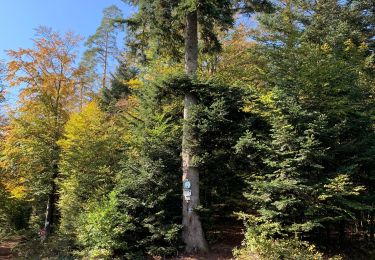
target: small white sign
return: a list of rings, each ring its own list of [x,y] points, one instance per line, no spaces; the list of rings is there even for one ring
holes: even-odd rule
[[[191,195],[191,190],[183,190],[183,193],[184,197],[190,197]]]

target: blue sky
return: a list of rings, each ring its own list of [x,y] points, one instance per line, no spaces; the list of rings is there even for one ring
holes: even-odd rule
[[[0,60],[8,60],[4,50],[9,49],[26,48],[32,46],[31,38],[34,36],[34,29],[41,25],[50,27],[57,31],[63,33],[70,30],[86,38],[90,35],[94,34],[102,18],[102,10],[111,5],[117,5],[123,12],[125,17],[129,16],[132,11],[130,7],[126,5],[120,0],[1,0],[0,5]],[[16,91],[11,91],[7,96],[8,102],[13,103],[15,100]]]
[[[41,25],[50,27],[54,30],[63,33],[68,31],[72,31],[86,38],[95,33],[96,29],[100,23],[103,9],[111,5],[116,5],[122,10],[125,17],[128,17],[135,10],[120,0],[0,0],[0,60],[7,61],[7,56],[4,50],[32,47],[32,39],[35,33],[34,29]],[[9,89],[6,97],[7,103],[14,106],[17,99],[18,89]],[[252,19],[244,18],[240,21],[252,24]],[[122,39],[124,35],[120,35],[119,43],[123,43]],[[82,41],[81,53],[84,48]]]

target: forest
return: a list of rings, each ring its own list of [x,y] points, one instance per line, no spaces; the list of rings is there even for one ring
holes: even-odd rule
[[[103,10],[101,23],[94,34],[86,39],[72,32],[59,32],[46,26],[36,28],[31,47],[16,46],[6,52],[8,59],[0,62],[0,259],[221,259],[256,260],[375,259],[375,0],[123,0],[123,5],[131,5],[136,11],[126,17],[118,6],[112,5]],[[7,92],[18,88],[18,102],[10,108],[5,106]],[[6,254],[4,244],[14,241],[14,247]],[[78,50],[81,43],[86,47],[81,55]],[[124,39],[117,37],[120,32],[126,34]]]

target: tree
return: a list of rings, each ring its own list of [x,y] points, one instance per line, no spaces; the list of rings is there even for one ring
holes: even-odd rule
[[[72,115],[66,124],[63,136],[58,142],[61,152],[59,164],[59,171],[60,171],[58,183],[59,189],[59,200],[58,205],[61,215],[60,228],[63,233],[70,235],[75,234],[78,227],[77,220],[85,210],[85,205],[89,202],[99,201],[104,196],[108,194],[113,188],[115,179],[115,172],[117,171],[119,159],[121,155],[120,149],[123,144],[121,141],[120,130],[112,120],[107,119],[96,103],[91,102],[80,112]]]
[[[106,111],[111,112],[115,112],[116,110],[120,110],[119,107],[118,102],[122,100],[126,100],[131,93],[129,85],[129,81],[134,80],[139,72],[134,65],[129,64],[124,60],[120,60],[119,65],[116,71],[111,80],[111,84],[109,88],[106,87],[102,89],[101,93],[101,97],[100,104]]]
[[[4,95],[5,93],[5,86],[3,84],[3,80],[4,76],[5,68],[2,61],[0,59],[0,128],[4,122],[4,117],[3,113],[4,113],[2,105],[5,99]]]
[[[197,78],[198,60],[198,24],[199,22],[201,33],[201,39],[203,43],[203,51],[210,52],[220,50],[220,44],[213,29],[217,27],[224,31],[233,25],[233,2],[229,1],[175,1],[169,2],[161,0],[153,1],[148,1],[126,1],[139,6],[139,12],[131,18],[127,20],[128,27],[130,31],[134,35],[132,44],[139,45],[141,50],[147,44],[144,39],[150,43],[156,45],[155,51],[159,53],[165,52],[176,58],[181,58],[181,53],[184,53],[185,59],[185,73],[193,79]],[[188,90],[185,92],[184,105],[184,122],[182,141],[182,166],[183,170],[182,181],[188,180],[191,184],[191,195],[190,200],[183,199],[183,239],[186,245],[186,251],[207,251],[207,245],[196,209],[199,205],[199,170],[195,165],[194,160],[197,156],[196,146],[198,145],[197,136],[194,132],[189,124],[191,117],[191,111],[199,102],[196,96]],[[270,6],[267,1],[241,1],[234,4],[242,10],[247,7],[247,13],[254,12],[259,7]]]
[[[34,41],[34,48],[14,50],[8,50],[7,53],[11,60],[7,64],[7,73],[6,78],[10,86],[24,86],[20,93],[19,106],[11,118],[10,126],[6,138],[3,154],[6,171],[14,177],[24,187],[27,198],[33,201],[34,211],[38,217],[42,216],[42,203],[46,205],[44,226],[48,234],[51,230],[51,227],[55,224],[57,215],[56,209],[57,195],[56,179],[59,174],[58,166],[60,151],[57,142],[62,136],[63,128],[70,113],[74,110],[78,100],[76,90],[80,83],[79,79],[86,69],[74,66],[76,56],[75,49],[78,45],[80,38],[71,33],[62,36],[45,27],[39,27]]]
[[[260,16],[261,30],[257,31],[256,44],[251,52],[254,57],[257,75],[251,76],[260,81],[263,89],[250,107],[261,114],[268,124],[261,132],[250,130],[239,142],[237,148],[248,156],[251,171],[247,177],[249,185],[246,197],[250,200],[249,207],[258,211],[255,216],[249,217],[254,221],[248,229],[256,229],[259,237],[277,238],[294,236],[298,238],[318,232],[328,232],[332,228],[338,231],[340,240],[344,237],[346,228],[358,221],[359,212],[370,210],[372,195],[372,163],[367,159],[374,153],[373,110],[372,92],[373,76],[371,70],[373,59],[360,23],[352,23],[347,7],[338,1],[319,1],[315,3],[286,0],[277,2],[278,7],[275,13]]]
[[[122,19],[122,13],[120,9],[113,5],[104,9],[103,13],[103,17],[100,26],[97,28],[96,33],[88,38],[85,44],[88,49],[84,54],[85,60],[90,61],[94,64],[93,68],[99,65],[103,68],[102,75],[102,88],[105,88],[107,85],[108,74],[109,70],[110,60],[117,57],[119,55],[119,51],[117,45],[117,33],[116,20]]]
[[[179,186],[175,184],[179,181],[180,153],[181,152],[179,138],[181,131],[180,121],[178,120],[181,109],[180,102],[160,97],[159,82],[151,79],[145,83],[135,79],[129,86],[130,94],[124,101],[124,108],[111,115],[117,118],[124,126],[122,136],[125,143],[121,148],[121,161],[115,178],[114,189],[99,201],[89,201],[82,215],[78,230],[78,244],[85,246],[86,254],[92,257],[97,253],[107,254],[108,258],[120,256],[129,259],[142,259],[149,255],[158,255],[162,256],[174,254],[179,246],[180,216],[180,208],[177,202],[180,197]]]
[[[252,29],[241,23],[225,33],[220,33],[220,41],[222,44],[222,50],[218,53],[209,53],[201,55],[200,62],[202,65],[199,74],[201,78],[209,79],[213,79],[229,86],[241,86],[247,88],[254,83],[250,75],[253,75],[255,67],[253,62],[254,57],[249,50],[255,47],[255,43],[249,38],[252,34]]]
[[[235,154],[225,155],[226,151],[233,150],[233,146],[247,124],[243,120],[246,114],[241,111],[243,91],[239,88],[213,84],[192,82],[185,74],[174,78],[166,74],[163,79],[158,78],[162,70],[165,74],[172,73],[177,66],[171,66],[155,60],[155,67],[147,66],[147,73],[137,75],[144,80],[132,80],[129,84],[130,95],[124,100],[125,105],[113,116],[122,118],[126,143],[116,179],[114,190],[100,202],[87,203],[77,229],[78,244],[85,246],[86,255],[100,257],[100,252],[110,257],[125,256],[132,259],[149,255],[166,256],[175,253],[179,246],[181,211],[180,205],[176,202],[180,200],[179,172],[181,161],[181,144],[180,139],[182,128],[181,112],[185,88],[192,90],[204,103],[199,104],[199,109],[194,111],[191,124],[195,131],[199,132],[199,164],[205,177],[202,182],[204,194],[203,205],[207,205],[212,212],[231,213],[238,202],[220,207],[212,206],[235,200],[235,196],[241,196],[242,182],[239,176],[235,176],[236,166]],[[109,210],[111,214],[109,226],[107,216],[102,215]],[[221,182],[211,183],[220,178]]]

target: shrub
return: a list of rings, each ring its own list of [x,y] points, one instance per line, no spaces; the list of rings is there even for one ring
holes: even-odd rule
[[[80,215],[79,219],[78,232],[77,236],[78,240],[78,244],[85,249],[81,252],[80,251],[81,256],[97,259],[97,258],[104,259],[108,259],[113,255],[116,250],[126,250],[127,244],[118,237],[126,231],[131,231],[134,227],[132,226],[130,217],[124,214],[120,214],[117,209],[117,201],[114,193],[111,193],[108,198],[104,198],[102,201],[89,203],[86,210]]]
[[[245,239],[242,247],[233,251],[237,260],[247,260],[251,259],[258,260],[319,260],[325,259],[322,254],[315,247],[315,246],[305,241],[293,238],[281,238],[277,239],[268,237],[265,233],[260,232],[258,228],[253,226],[248,226],[245,235]],[[336,256],[331,259],[333,260],[338,260],[342,257]]]

